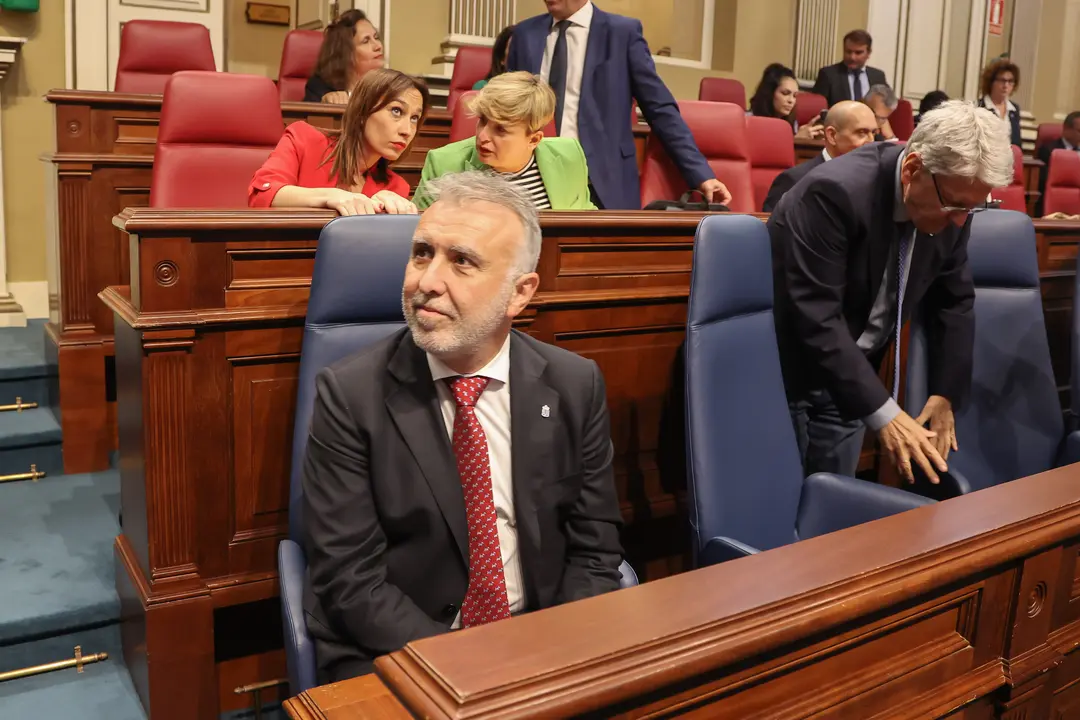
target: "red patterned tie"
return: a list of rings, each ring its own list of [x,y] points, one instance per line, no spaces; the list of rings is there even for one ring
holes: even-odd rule
[[[493,496],[488,449],[486,435],[475,413],[475,404],[488,383],[488,377],[458,377],[449,382],[456,404],[452,443],[464,495],[469,536],[469,579],[467,592],[461,607],[461,626],[465,628],[510,617]]]

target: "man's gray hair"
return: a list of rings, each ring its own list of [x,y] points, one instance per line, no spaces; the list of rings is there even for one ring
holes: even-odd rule
[[[530,197],[518,186],[490,171],[471,170],[462,172],[447,174],[424,182],[422,190],[433,204],[438,200],[458,204],[481,201],[501,206],[513,212],[521,221],[524,231],[522,253],[516,270],[521,274],[535,272],[541,250],[542,240],[538,212]]]
[[[950,100],[924,114],[907,144],[908,152],[918,154],[929,173],[977,180],[995,188],[1004,187],[1012,183],[1014,158],[1011,143],[1009,125],[986,110],[962,100]]]
[[[891,87],[886,84],[877,84],[870,86],[863,101],[869,101],[870,98],[876,96],[881,97],[885,105],[890,112],[894,111],[898,105],[899,99]]]

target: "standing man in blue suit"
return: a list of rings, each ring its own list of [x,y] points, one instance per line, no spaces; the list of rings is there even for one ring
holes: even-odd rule
[[[710,202],[728,204],[732,198],[726,187],[716,178],[682,118],[674,98],[658,76],[639,20],[604,12],[587,0],[544,0],[549,13],[520,21],[515,28],[507,64],[510,71],[523,70],[540,75],[551,85],[557,97],[556,124],[559,136],[577,138],[585,150],[594,204],[603,209],[640,209],[640,191],[635,146],[630,122],[633,98],[638,102],[653,133],[657,135],[690,187],[699,189]]]

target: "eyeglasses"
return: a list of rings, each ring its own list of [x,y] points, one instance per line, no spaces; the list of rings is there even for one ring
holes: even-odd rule
[[[1013,78],[1009,77],[999,77],[995,78],[995,82],[1000,82],[998,83],[1006,84],[1015,85],[1017,81]]]
[[[985,201],[982,205],[971,208],[959,206],[951,206],[946,204],[941,194],[937,179],[934,173],[929,173],[935,188],[936,193],[940,204],[940,211],[944,214],[950,214],[964,213],[969,215],[981,212],[986,210],[999,208],[1001,204],[1001,200],[992,199]]]

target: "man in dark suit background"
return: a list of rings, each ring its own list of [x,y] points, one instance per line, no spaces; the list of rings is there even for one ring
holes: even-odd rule
[[[772,214],[768,223],[773,249],[776,328],[787,394],[807,473],[823,471],[854,475],[865,426],[873,429],[902,476],[913,479],[913,461],[934,481],[937,471],[945,471],[948,452],[957,448],[952,407],[962,402],[971,387],[974,288],[966,256],[971,212],[981,210],[991,189],[1008,185],[1012,178],[1012,154],[1007,126],[969,102],[949,101],[926,115],[905,147],[894,143],[876,143],[825,164],[793,188]],[[887,347],[899,338],[899,328],[921,302],[928,324],[931,363],[929,377],[931,398],[915,419],[901,409],[896,400],[898,385],[895,374],[889,389],[877,375]]]
[[[585,598],[619,588],[621,549],[618,536],[620,516],[613,479],[612,451],[604,381],[596,363],[511,330],[512,319],[525,309],[537,287],[536,265],[542,243],[536,210],[526,194],[503,178],[474,172],[442,176],[427,186],[437,200],[419,219],[401,298],[408,328],[320,373],[303,475],[308,577],[304,601],[308,629],[314,639],[321,683],[371,672],[374,657],[397,650],[412,640]]]
[[[849,32],[843,39],[844,60],[834,65],[827,66],[820,69],[812,92],[826,96],[829,108],[842,100],[861,100],[873,85],[887,85],[886,75],[882,70],[867,66],[872,50],[872,37],[866,30],[857,29]]]
[[[840,156],[874,141],[874,136],[878,129],[874,112],[865,104],[852,101],[840,101],[829,110],[824,121],[824,147],[821,153],[810,160],[796,165],[779,174],[773,181],[763,205],[763,212],[773,212],[783,195],[812,170],[830,160]]]
[[[578,138],[586,154],[594,203],[601,209],[641,209],[636,150],[631,126],[632,100],[636,100],[645,117],[690,188],[699,189],[710,202],[729,204],[731,199],[727,188],[719,181],[700,152],[670,92],[658,76],[639,20],[604,12],[587,0],[544,0],[549,13],[522,20],[515,28],[507,63],[508,71],[524,70],[542,76],[552,87],[557,97],[556,126],[559,136]]]
[[[1065,149],[1080,152],[1080,111],[1075,111],[1068,114],[1063,123],[1062,135],[1052,143],[1041,146],[1038,150],[1037,156],[1044,164],[1040,177],[1039,186],[1040,196],[1036,215],[1043,216],[1043,202],[1042,198],[1045,193],[1045,188],[1052,154],[1054,150]]]

